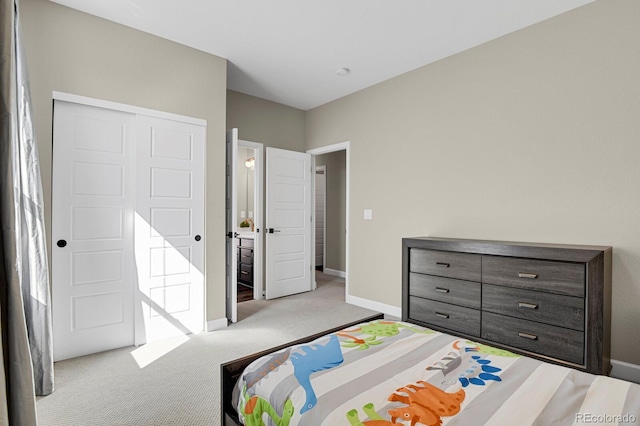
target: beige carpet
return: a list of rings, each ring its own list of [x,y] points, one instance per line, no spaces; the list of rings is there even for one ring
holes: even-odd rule
[[[344,280],[318,273],[318,287],[316,291],[269,301],[250,301],[239,304],[239,322],[225,329],[142,346],[124,348],[55,363],[55,390],[53,394],[38,399],[37,407],[40,425],[189,425],[220,425],[220,394],[219,367],[221,363],[371,315],[375,312],[344,303]],[[165,351],[163,356],[153,359]]]

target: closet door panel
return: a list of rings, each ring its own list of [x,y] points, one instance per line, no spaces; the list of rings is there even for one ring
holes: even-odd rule
[[[138,135],[136,167],[137,173],[136,209],[136,238],[135,247],[138,272],[138,298],[136,302],[136,343],[138,344],[183,334],[202,331],[204,326],[204,229],[204,127],[146,116],[137,116]]]
[[[133,237],[134,165],[135,115],[118,111],[55,100],[54,109],[52,237],[52,284],[54,359],[59,360],[134,344],[133,286],[134,274]]]

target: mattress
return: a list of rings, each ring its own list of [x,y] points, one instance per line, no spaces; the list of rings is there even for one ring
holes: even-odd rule
[[[244,425],[330,425],[375,426],[398,425],[506,425],[623,424],[640,422],[640,385],[604,376],[597,376],[569,368],[544,362],[404,322],[378,320],[348,328],[322,337],[310,343],[293,346],[258,359],[247,367],[236,384],[233,402]]]

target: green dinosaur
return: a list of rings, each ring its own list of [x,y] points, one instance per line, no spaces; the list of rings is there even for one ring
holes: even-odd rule
[[[468,341],[465,343],[476,346],[478,352],[498,356],[511,358],[512,357],[520,357],[520,355],[511,352],[506,350],[501,349],[470,341]]]
[[[361,350],[368,349],[370,345],[377,345],[383,343],[382,341],[376,341],[376,336],[372,336],[361,339],[349,335],[337,333],[344,337],[349,337],[353,340],[351,341],[346,340],[341,342],[341,346],[349,348],[353,347],[357,347]]]
[[[401,424],[389,421],[380,416],[375,410],[373,403],[369,403],[363,406],[363,410],[370,420],[362,421],[359,418],[358,410],[354,409],[350,410],[346,415],[347,419],[351,426],[395,426],[393,425],[401,426]]]
[[[268,414],[277,426],[288,426],[294,411],[294,407],[292,402],[289,398],[285,403],[283,409],[282,418],[276,411],[268,401],[256,395],[252,396],[248,396],[246,386],[243,391],[246,403],[242,407],[242,412],[245,426],[265,426],[262,417],[264,413]]]
[[[432,334],[435,332],[428,329],[422,330],[392,321],[387,321],[379,320],[361,326],[352,330],[345,330],[335,333],[339,336],[348,338],[352,341],[346,340],[341,341],[341,346],[346,347],[359,347],[360,350],[368,349],[370,345],[377,345],[383,342],[376,341],[376,337],[388,337],[397,335],[400,331],[400,328],[405,328],[416,333],[425,334]],[[348,333],[355,333],[357,332],[368,335],[371,337],[359,338]]]
[[[365,325],[361,326],[361,332],[365,334],[376,336],[383,337],[393,336],[398,334],[401,328],[405,328],[410,330],[416,333],[425,334],[433,334],[434,332],[428,329],[422,330],[399,323],[391,321],[385,321],[381,320],[379,321],[375,321]]]

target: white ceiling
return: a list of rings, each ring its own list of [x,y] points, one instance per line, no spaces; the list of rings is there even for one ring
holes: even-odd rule
[[[51,0],[58,3],[228,59],[228,88],[237,91],[307,110],[417,68],[588,3],[595,0]],[[343,66],[352,70],[347,76],[339,77],[335,71]]]

